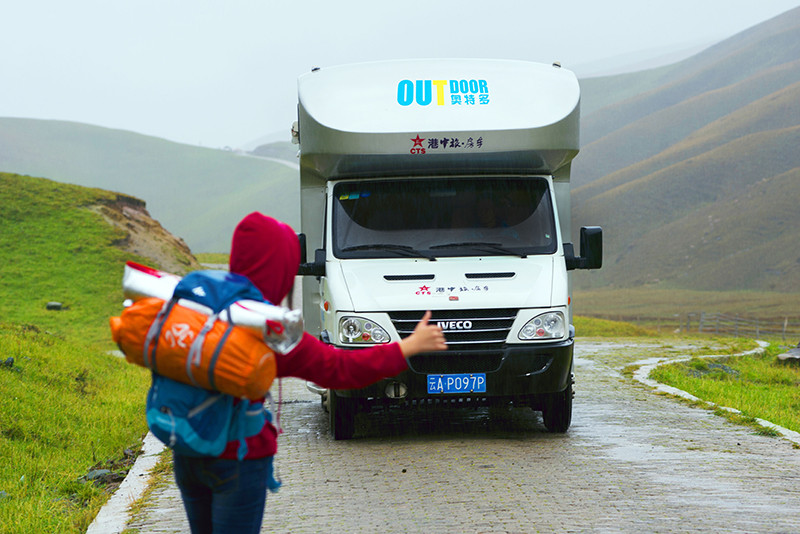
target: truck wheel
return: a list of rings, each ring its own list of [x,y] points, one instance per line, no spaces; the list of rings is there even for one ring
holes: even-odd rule
[[[565,433],[571,424],[573,398],[574,393],[571,383],[564,391],[548,395],[545,401],[542,412],[544,424],[548,431],[554,433]]]
[[[331,434],[335,440],[344,440],[351,439],[355,432],[355,417],[357,410],[357,404],[353,399],[336,395],[333,390],[328,390],[328,408]]]

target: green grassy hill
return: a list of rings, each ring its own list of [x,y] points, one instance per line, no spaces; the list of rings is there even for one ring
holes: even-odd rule
[[[124,261],[133,260],[163,268],[155,259],[123,250],[134,241],[127,226],[119,227],[112,222],[143,203],[105,191],[0,172],[0,370],[0,531],[11,533],[46,532],[83,533],[107,497],[105,488],[112,489],[120,480],[147,430],[143,408],[149,380],[149,373],[108,352],[115,347],[111,339],[108,318],[122,311],[122,277]],[[194,259],[173,242],[159,235],[159,226],[151,220],[146,238],[170,248],[166,257],[190,269],[196,266]],[[87,479],[88,472],[101,468],[109,471],[94,483]],[[48,309],[48,302],[61,302],[61,310]]]
[[[573,167],[573,227],[599,223],[605,230],[605,259],[602,271],[592,275],[576,274],[576,285],[585,289],[604,286],[637,287],[646,285],[703,290],[741,289],[797,292],[800,287],[800,256],[793,241],[800,211],[791,205],[791,199],[800,198],[800,152],[800,31],[800,7],[749,30],[674,66],[584,84],[584,94],[591,94],[592,88],[611,88],[623,81],[631,88],[640,88],[641,94],[626,94],[584,118],[582,133],[585,144]]]
[[[297,171],[276,162],[227,151],[185,145],[134,133],[69,122],[8,118],[0,118],[0,171],[46,177],[57,181],[121,192],[146,200],[149,212],[173,234],[184,239],[194,252],[226,252],[234,226],[243,216],[252,211],[262,211],[294,225],[299,221]]]
[[[119,311],[123,299],[121,287],[122,268],[126,260],[132,260],[178,272],[182,271],[175,266],[183,265],[183,272],[199,267],[187,250],[179,251],[155,223],[145,230],[152,242],[163,242],[172,249],[166,264],[155,257],[126,250],[134,220],[130,212],[125,216],[126,224],[119,226],[110,223],[115,212],[121,214],[124,205],[133,204],[136,200],[98,189],[92,189],[43,179],[4,173],[0,173],[0,296],[0,321],[33,324],[63,337],[76,336],[84,340],[108,342],[107,319],[110,313]],[[62,302],[67,309],[55,314],[45,309],[48,301]]]

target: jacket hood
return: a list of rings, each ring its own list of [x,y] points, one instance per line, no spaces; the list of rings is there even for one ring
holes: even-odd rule
[[[257,212],[253,212],[245,217],[234,230],[230,257],[230,271],[245,276],[251,280],[267,300],[278,306],[290,291],[299,268],[300,258],[299,240],[293,229],[287,224]]]

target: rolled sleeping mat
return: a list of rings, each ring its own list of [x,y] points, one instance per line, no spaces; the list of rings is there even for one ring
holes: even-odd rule
[[[303,327],[302,312],[254,300],[240,300],[229,307],[230,315],[226,309],[220,313],[219,320],[230,322],[237,326],[255,331],[272,350],[285,355],[296,347],[303,335]],[[158,298],[166,301],[172,298],[175,287],[182,278],[179,276],[129,261],[125,266],[123,276],[123,295],[134,302],[144,298]],[[178,305],[209,315],[213,312],[210,309],[198,303],[184,299],[179,299]]]

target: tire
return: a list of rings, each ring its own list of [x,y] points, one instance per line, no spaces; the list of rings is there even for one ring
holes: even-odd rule
[[[328,408],[331,434],[334,440],[347,440],[352,438],[355,432],[355,416],[357,412],[357,402],[353,399],[339,396],[332,390],[328,390]]]
[[[547,430],[552,433],[563,433],[567,431],[571,423],[572,411],[574,392],[571,381],[568,386],[564,391],[548,395],[545,400],[542,412],[543,421]]]

